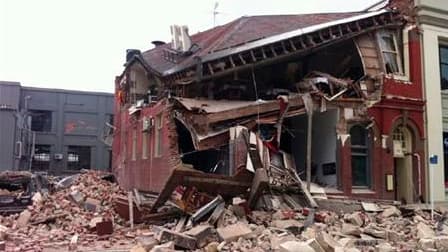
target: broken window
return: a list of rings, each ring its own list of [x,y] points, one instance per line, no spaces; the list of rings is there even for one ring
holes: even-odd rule
[[[35,148],[32,163],[32,169],[35,170],[48,170],[50,166],[51,154],[51,146],[49,145],[36,145]]]
[[[132,104],[133,104],[140,100],[146,100],[148,97],[149,84],[150,84],[148,79],[145,73],[145,70],[139,65],[135,65],[133,70],[131,70],[130,75],[130,100]]]
[[[448,89],[448,46],[446,45],[440,45],[439,48],[440,67],[441,83],[441,89],[444,90]]]
[[[368,135],[367,130],[362,125],[356,125],[350,128],[351,150],[351,155],[352,177],[352,187],[369,187],[370,185],[369,155],[368,140]]]
[[[397,44],[397,40],[394,32],[390,31],[383,31],[378,33],[378,37],[380,49],[382,54],[383,61],[386,73],[391,74],[403,74],[402,69],[400,57],[398,48]]]
[[[109,134],[113,134],[114,130],[114,115],[112,114],[107,114],[106,117],[107,123],[106,123],[109,128],[110,128],[109,133]]]
[[[155,157],[159,157],[162,156],[162,132],[163,120],[162,113],[160,113],[160,114],[156,116],[155,125],[155,146],[154,151],[155,151],[154,155]]]
[[[90,169],[91,163],[91,147],[89,146],[68,146],[67,155],[67,169],[69,170],[73,170]]]
[[[52,128],[52,111],[38,110],[32,110],[30,111],[31,115],[31,129],[32,131],[45,132],[51,132]]]

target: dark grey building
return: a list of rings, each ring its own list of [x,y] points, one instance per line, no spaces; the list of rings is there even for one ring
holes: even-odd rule
[[[82,169],[99,169],[106,170],[111,168],[111,134],[113,130],[113,108],[114,96],[110,93],[90,92],[27,87],[22,86],[17,82],[8,82],[0,81],[0,170],[25,170],[44,171],[55,174],[70,173]]]

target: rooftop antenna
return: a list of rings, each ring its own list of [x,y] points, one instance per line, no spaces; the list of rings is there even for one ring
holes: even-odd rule
[[[217,11],[218,5],[219,7],[219,3],[217,0],[214,5],[213,14],[213,27],[217,26],[216,25],[216,15],[221,13]]]

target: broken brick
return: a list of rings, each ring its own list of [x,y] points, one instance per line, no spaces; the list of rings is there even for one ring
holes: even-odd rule
[[[424,223],[423,222],[419,222],[417,225],[416,230],[417,228],[417,236],[419,239],[432,238],[435,236],[435,233],[433,229]]]
[[[295,234],[299,234],[303,229],[303,224],[296,220],[275,220],[271,222],[271,226],[287,230]]]
[[[128,251],[131,252],[147,252],[147,251],[142,245],[138,244],[134,246]]]
[[[165,228],[161,228],[159,233],[157,239],[162,243],[170,241],[173,241],[176,246],[191,250],[196,248],[196,239],[193,237],[184,234],[169,230]]]
[[[323,249],[327,252],[334,252],[341,248],[342,246],[327,233],[325,232],[318,232],[316,236],[316,240]]]
[[[361,213],[357,212],[354,212],[354,213],[346,215],[344,218],[346,219],[346,221],[352,224],[360,227],[361,226],[364,224],[364,221],[362,216]]]
[[[96,223],[96,231],[98,236],[108,235],[112,234],[114,230],[113,228],[113,224],[111,220],[103,220],[101,221]]]
[[[79,205],[80,204],[84,201],[84,195],[80,192],[77,190],[73,190],[75,191],[70,192],[70,197],[73,201]]]
[[[418,244],[419,248],[420,248],[425,251],[432,249],[436,248],[435,247],[435,243],[433,239],[425,238],[423,238],[419,240]]]
[[[400,210],[396,207],[394,206],[390,206],[383,210],[383,212],[379,215],[383,218],[397,217],[401,215],[401,214]]]
[[[206,224],[204,225],[199,225],[183,233],[184,234],[195,238],[197,242],[197,246],[200,248],[206,245],[208,241],[207,240],[211,235],[213,231],[212,228],[212,226]]]
[[[29,223],[31,216],[31,212],[29,210],[25,210],[21,212],[17,221],[17,227],[19,228],[24,227]]]
[[[232,241],[237,239],[240,237],[244,237],[249,235],[253,232],[252,231],[248,226],[248,225],[241,222],[238,222],[238,223],[219,228],[218,227],[217,232],[220,238],[225,241]]]
[[[96,229],[97,222],[98,223],[102,221],[103,221],[103,217],[99,216],[97,217],[92,218],[90,222],[89,223],[89,229],[93,231],[94,230]]]
[[[295,252],[299,251],[308,252],[314,252],[316,251],[305,242],[293,241],[288,241],[283,243],[279,245],[279,251],[284,252]]]
[[[90,211],[92,212],[94,212],[98,211],[101,205],[101,202],[98,200],[91,198],[87,198],[84,204],[85,209]]]
[[[365,228],[364,229],[364,233],[372,236],[376,238],[385,239],[387,238],[387,235],[386,230],[383,229],[378,227],[379,226],[372,225],[374,224],[370,224]]]
[[[356,236],[360,236],[361,232],[360,228],[357,226],[351,224],[345,223],[344,224],[343,222],[341,231],[343,234]]]

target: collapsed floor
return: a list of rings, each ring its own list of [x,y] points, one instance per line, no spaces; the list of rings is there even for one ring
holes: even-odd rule
[[[325,199],[325,195],[312,194],[317,208],[309,207],[309,202],[299,192],[289,192],[272,187],[270,192],[261,196],[254,207],[249,207],[249,199],[236,196],[226,202],[220,195],[214,196],[195,190],[178,187],[169,200],[154,213],[149,213],[154,204],[157,196],[135,191],[127,193],[110,181],[110,177],[89,171],[63,183],[57,183],[58,189],[48,194],[39,192],[33,195],[33,204],[19,214],[14,214],[0,217],[0,245],[4,251],[62,251],[66,250],[79,251],[172,251],[176,250],[215,251],[414,251],[419,249],[425,251],[448,251],[448,209],[439,205],[434,214],[434,220],[431,220],[431,214],[425,206],[403,206],[396,202],[365,202],[334,199]]]

